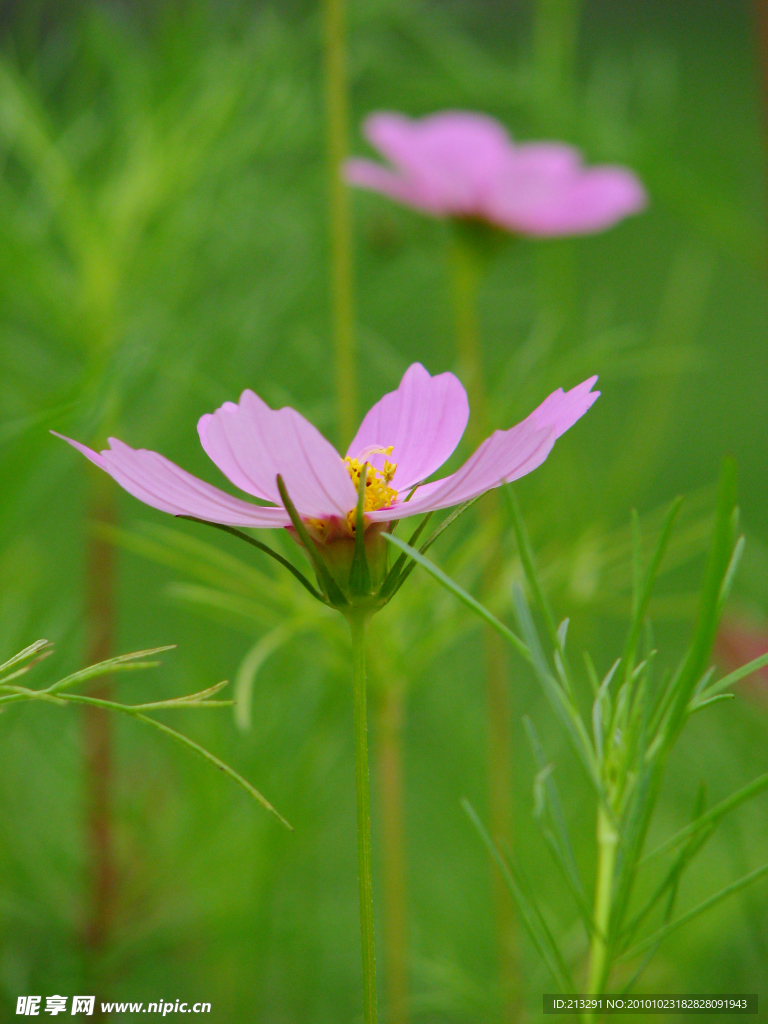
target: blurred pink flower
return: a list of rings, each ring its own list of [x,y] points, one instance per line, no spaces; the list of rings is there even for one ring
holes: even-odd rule
[[[647,195],[638,178],[626,168],[606,165],[584,168],[578,150],[557,142],[513,143],[502,124],[486,115],[450,110],[415,120],[394,112],[369,115],[363,126],[364,137],[391,163],[391,168],[367,159],[351,159],[344,165],[347,182],[385,194],[403,203],[433,215],[482,219],[514,233],[543,237],[599,232],[646,207]]]
[[[197,478],[154,451],[133,449],[118,439],[109,438],[110,448],[99,453],[70,438],[63,438],[145,504],[174,515],[185,515],[225,525],[270,528],[290,526],[291,519],[281,500],[276,478],[279,474],[300,517],[313,524],[323,537],[352,532],[357,501],[357,483],[364,463],[368,463],[365,509],[366,525],[456,505],[530,472],[544,461],[558,438],[588,410],[600,393],[592,391],[596,376],[565,393],[559,388],[520,424],[505,431],[497,431],[484,441],[458,471],[436,482],[420,485],[449,458],[463,435],[469,413],[466,391],[451,372],[432,377],[418,362],[407,370],[397,390],[386,395],[366,414],[344,460],[311,423],[290,407],[273,410],[251,390],[244,391],[238,404],[229,402],[199,420],[198,431],[203,448],[224,475],[242,491],[271,504],[266,506],[241,500]],[[406,506],[404,500],[419,486]]]

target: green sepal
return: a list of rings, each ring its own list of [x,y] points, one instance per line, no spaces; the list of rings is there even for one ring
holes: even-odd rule
[[[333,579],[321,558],[304,524],[298,514],[286,490],[282,477],[278,473],[276,480],[283,504],[299,537],[303,543],[314,568],[320,585],[327,597],[329,603],[337,607],[345,607],[348,603],[337,584]]]

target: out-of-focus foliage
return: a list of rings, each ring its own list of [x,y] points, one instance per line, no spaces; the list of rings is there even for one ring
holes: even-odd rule
[[[41,635],[56,636],[60,676],[81,663],[82,481],[74,453],[47,433],[52,426],[89,441],[109,430],[137,447],[152,447],[217,484],[193,430],[198,416],[251,386],[273,405],[293,404],[331,436],[335,420],[329,325],[320,22],[315,4],[22,4],[4,14],[0,76],[0,525],[0,659]],[[747,3],[682,5],[609,3],[429,4],[406,0],[350,0],[348,14],[353,124],[374,108],[419,114],[450,106],[488,110],[521,138],[557,137],[580,145],[589,159],[627,162],[643,176],[653,200],[649,213],[601,237],[539,244],[509,240],[493,258],[480,300],[492,426],[508,426],[554,389],[600,371],[603,398],[519,492],[548,593],[560,614],[571,614],[570,648],[589,647],[603,676],[630,600],[628,509],[637,502],[651,544],[663,505],[677,491],[698,491],[654,615],[667,650],[680,650],[720,454],[738,455],[745,526],[760,544],[768,542],[764,391],[767,376],[763,156],[751,19]],[[218,1019],[338,1023],[355,1017],[359,996],[351,710],[344,634],[290,579],[280,580],[231,540],[148,512],[121,494],[120,649],[180,642],[163,678],[119,683],[119,700],[133,704],[200,689],[212,679],[253,671],[249,732],[238,731],[226,713],[182,725],[263,790],[297,829],[289,836],[212,773],[126,724],[118,730],[115,814],[120,883],[114,937],[99,974],[114,999],[210,999]],[[370,675],[378,686],[407,672],[406,795],[414,1017],[426,1021],[498,1021],[491,887],[486,859],[459,806],[463,795],[482,813],[485,805],[485,710],[475,623],[430,581],[414,577],[377,623]],[[85,917],[82,778],[75,718],[41,707],[37,716],[0,716],[0,996],[5,1013],[24,992],[89,991],[81,934]],[[415,358],[435,372],[456,366],[444,227],[371,195],[354,196],[361,410],[390,388]],[[662,947],[643,984],[658,991],[759,990],[768,975],[765,894],[758,886]],[[737,700],[694,718],[671,764],[658,809],[664,834],[685,825],[702,780],[713,804],[763,770],[767,724],[761,711]],[[589,790],[523,665],[514,665],[513,692],[516,821],[529,822],[532,774],[520,717],[535,719],[555,769],[571,828],[587,806]],[[726,821],[677,897],[683,910],[758,863],[768,835],[764,797]],[[521,827],[516,854],[533,887],[547,887],[557,933],[580,952],[566,887],[553,878],[538,835]],[[467,523],[434,554],[472,589],[483,550]],[[525,997],[534,1011],[547,981],[532,950],[521,940]],[[594,836],[578,832],[573,853],[585,876],[591,876]],[[520,575],[514,543],[508,536],[504,582]],[[759,589],[748,546],[744,557],[753,594]],[[506,616],[510,591],[500,588],[496,610]]]

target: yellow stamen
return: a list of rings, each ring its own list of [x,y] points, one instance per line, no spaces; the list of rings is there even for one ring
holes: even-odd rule
[[[368,464],[367,469],[363,511],[367,512],[381,509],[390,505],[397,499],[398,492],[389,486],[396,472],[397,465],[386,460],[382,472]],[[360,476],[367,457],[374,454],[391,455],[393,447],[370,446],[362,451],[358,458],[345,457],[345,462],[356,490],[359,486]],[[356,509],[352,509],[346,517],[350,530],[354,532],[356,517]]]

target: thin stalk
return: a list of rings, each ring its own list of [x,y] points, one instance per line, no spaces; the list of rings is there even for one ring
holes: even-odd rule
[[[338,403],[338,425],[342,449],[352,440],[356,426],[356,400],[352,236],[351,217],[348,190],[342,176],[343,164],[347,154],[348,111],[343,0],[323,0],[323,13],[325,44],[326,141],[329,179],[331,262],[331,281],[336,388]]]
[[[612,904],[614,871],[618,841],[618,834],[605,809],[601,805],[598,810],[597,827],[598,861],[593,920],[594,929],[590,952],[588,992],[591,996],[602,992],[610,968],[609,953],[609,933]]]
[[[405,684],[384,680],[379,711],[379,744],[378,769],[382,819],[382,840],[383,854],[385,975],[389,1024],[407,1024],[410,1018],[408,1004],[408,945],[403,771],[403,728],[405,693]]]
[[[488,422],[477,300],[482,277],[482,255],[459,228],[451,232],[449,247],[449,266],[454,309],[459,370],[467,390],[471,409],[468,433],[470,442],[475,448],[487,434]],[[491,835],[504,848],[513,849],[513,828],[511,810],[512,775],[512,746],[506,653],[501,637],[490,626],[483,630],[484,660],[488,725],[489,820]],[[515,996],[520,984],[516,953],[516,920],[513,900],[501,872],[494,866],[493,879],[499,967],[506,1000],[503,1019],[514,1022],[519,1016]],[[488,528],[490,549],[481,581],[481,599],[493,591],[500,562],[498,495],[493,491],[478,506],[478,516],[483,526]]]
[[[359,899],[360,907],[364,1017],[365,1024],[376,1024],[377,1017],[375,951],[371,854],[371,833],[368,746],[366,665],[366,643],[368,616],[364,614],[350,614],[348,618],[352,636],[355,748],[355,764],[357,809]]]

